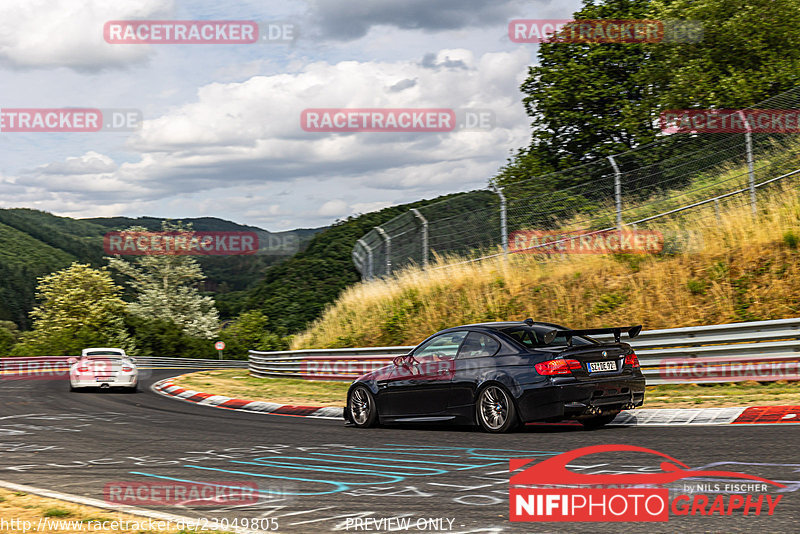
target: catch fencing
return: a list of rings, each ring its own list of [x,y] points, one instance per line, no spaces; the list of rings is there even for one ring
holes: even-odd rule
[[[468,192],[412,209],[373,229],[358,240],[352,251],[352,261],[364,280],[390,275],[396,269],[412,263],[426,268],[436,255],[455,256],[471,261],[512,253],[545,253],[552,243],[545,243],[554,233],[564,231],[601,232],[626,228],[655,230],[662,233],[664,251],[686,250],[694,246],[695,232],[665,226],[666,222],[683,217],[686,212],[709,209],[702,222],[713,225],[725,206],[745,200],[756,213],[758,192],[800,173],[800,142],[795,134],[747,131],[743,133],[680,133],[663,136],[653,143],[550,174],[500,183],[495,180],[490,188]],[[760,103],[748,109],[800,110],[800,91],[799,87]]]
[[[629,342],[636,352],[648,385],[669,384],[735,382],[754,380],[762,382],[772,382],[780,380],[800,380],[800,318],[645,331]],[[350,381],[360,375],[390,363],[394,357],[409,353],[413,346],[339,349],[319,349],[267,352],[249,351],[249,369],[251,375],[264,378],[277,377],[323,380]],[[612,336],[594,336],[600,341],[613,341]]]

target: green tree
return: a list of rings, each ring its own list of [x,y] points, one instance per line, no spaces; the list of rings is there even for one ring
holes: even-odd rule
[[[256,309],[241,314],[229,325],[220,332],[220,339],[226,343],[225,353],[226,357],[236,359],[247,359],[248,350],[285,350],[289,348],[287,340],[268,330],[269,321],[266,315]]]
[[[196,285],[205,278],[198,262],[190,256],[178,255],[146,255],[136,257],[132,260],[124,260],[119,257],[108,258],[110,267],[131,279],[128,283],[136,293],[136,300],[128,305],[128,312],[134,316],[171,322],[178,326],[186,335],[203,339],[213,339],[219,330],[219,316],[212,298],[200,294]],[[163,221],[162,232],[191,232],[191,228],[178,223]],[[144,227],[131,227],[125,231],[140,232],[146,231]]]
[[[17,342],[19,337],[19,333],[17,325],[11,321],[0,321],[0,356],[7,355],[12,349]]]
[[[647,93],[648,86],[640,83],[637,74],[651,59],[651,45],[622,43],[578,43],[555,42],[541,44],[538,54],[540,64],[530,67],[528,77],[521,86],[524,106],[531,121],[533,131],[530,145],[520,150],[495,178],[498,183],[505,184],[573,166],[627,150],[655,138],[653,103]],[[582,9],[573,14],[575,19],[644,19],[650,6],[650,0],[609,0],[600,4],[589,0]],[[576,181],[585,180],[585,174],[577,173],[573,179],[553,176],[544,186],[549,189],[571,185]]]
[[[574,19],[619,19],[696,20],[702,23],[702,38],[696,42],[626,44],[576,43],[542,43],[538,52],[539,64],[530,68],[528,77],[522,85],[523,100],[533,130],[530,144],[515,153],[493,180],[503,186],[527,178],[540,177],[532,191],[551,191],[586,181],[587,175],[581,170],[548,176],[547,173],[594,161],[650,142],[660,136],[657,120],[662,110],[689,108],[736,108],[750,106],[798,85],[800,78],[800,34],[794,29],[800,16],[800,3],[795,0],[586,0],[583,8],[574,14]],[[683,142],[650,151],[648,164],[675,153],[688,150]]]
[[[651,10],[654,16],[663,19],[703,20],[703,36],[700,42],[676,45],[662,44],[655,46],[652,60],[643,68],[641,84],[652,84],[660,108],[736,108],[749,106],[797,86],[800,81],[800,34],[797,30],[797,22],[800,18],[800,2],[795,0],[653,0]]]
[[[171,321],[135,316],[128,314],[126,318],[126,324],[136,339],[137,353],[142,356],[197,358],[205,359],[217,357],[211,340],[186,335],[178,326]]]
[[[22,334],[20,343],[15,346],[12,352],[17,355],[77,355],[82,348],[90,346],[114,346],[130,351],[135,350],[135,345],[126,330],[123,318],[126,304],[120,298],[121,288],[116,285],[106,269],[93,269],[89,265],[73,263],[70,267],[40,278],[37,288],[37,299],[39,303],[30,314],[33,325],[32,330]]]

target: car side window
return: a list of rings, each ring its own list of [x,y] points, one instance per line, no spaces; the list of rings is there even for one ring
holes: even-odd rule
[[[467,333],[466,331],[459,331],[450,333],[442,334],[433,338],[423,345],[414,351],[413,355],[416,360],[420,361],[423,359],[428,360],[437,358],[440,359],[454,359],[458,351],[460,345]]]
[[[470,332],[467,336],[458,353],[458,358],[471,358],[492,356],[496,354],[500,347],[499,342],[489,335],[477,332]]]

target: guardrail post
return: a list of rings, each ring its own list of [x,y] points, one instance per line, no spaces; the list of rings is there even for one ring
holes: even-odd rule
[[[391,237],[380,227],[375,227],[375,230],[384,238],[386,245],[385,273],[387,276],[391,274],[392,269],[391,256]]]
[[[501,241],[504,254],[508,255],[508,240],[507,217],[507,200],[502,190],[503,189],[496,185],[492,185],[492,190],[498,195],[500,202],[500,213],[501,235]]]
[[[409,210],[421,221],[422,227],[422,261],[423,269],[426,269],[428,266],[429,244],[428,227],[428,221],[415,207]]]
[[[746,155],[748,170],[748,177],[750,196],[751,210],[753,215],[757,216],[757,206],[755,182],[754,162],[751,128],[749,121],[743,111],[738,112],[743,121],[746,129],[745,134]]]
[[[613,156],[608,156],[607,158],[611,164],[614,171],[615,206],[616,216],[616,225],[618,230],[622,229],[623,222],[622,217],[621,181],[621,174]]]

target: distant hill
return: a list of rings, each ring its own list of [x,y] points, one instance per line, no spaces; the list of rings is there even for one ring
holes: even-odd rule
[[[271,234],[277,236],[294,233],[299,239],[299,252],[291,256],[197,256],[207,278],[202,289],[212,295],[223,319],[232,318],[241,311],[255,309],[263,311],[268,317],[270,331],[283,335],[302,331],[309,322],[320,316],[327,305],[335,301],[342,290],[361,279],[353,265],[351,255],[355,242],[373,228],[411,209],[432,201],[422,200],[416,202],[387,208],[379,211],[351,217],[327,228],[295,230]],[[27,314],[33,308],[36,278],[67,266],[75,260],[98,267],[105,264],[101,237],[108,231],[140,226],[160,231],[162,219],[151,217],[120,217],[73,219],[29,209],[0,209],[0,320],[12,320],[24,329],[29,327]],[[261,229],[211,217],[180,219],[200,231],[266,231]],[[461,199],[448,204],[448,209],[468,213],[474,210],[474,196],[455,194],[436,198],[436,202],[451,197]]]
[[[0,320],[11,320],[23,328],[29,328],[28,314],[35,304],[34,296],[37,278],[66,267],[76,261],[98,267],[105,264],[102,237],[107,231],[124,229],[131,226],[141,226],[153,230],[160,230],[162,219],[151,217],[130,218],[125,217],[74,219],[31,209],[19,208],[15,209],[0,209]],[[287,256],[254,255],[250,256],[197,256],[207,278],[203,290],[219,295],[229,293],[232,297],[257,283],[270,265],[285,260]],[[206,217],[180,219],[201,231],[254,231],[269,234],[266,230],[221,219]],[[296,231],[273,233],[278,236],[295,233],[301,250],[319,229],[301,229]]]

